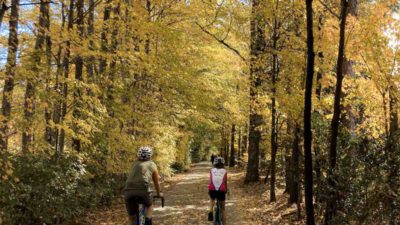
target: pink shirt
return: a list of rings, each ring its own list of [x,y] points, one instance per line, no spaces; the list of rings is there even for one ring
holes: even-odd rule
[[[226,192],[227,190],[227,185],[226,187],[227,179],[227,172],[225,169],[221,168],[222,169],[214,168],[210,170],[210,179],[209,190],[216,191],[221,191]]]

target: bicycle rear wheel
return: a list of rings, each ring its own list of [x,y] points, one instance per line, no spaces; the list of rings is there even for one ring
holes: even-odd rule
[[[145,223],[145,213],[146,207],[144,205],[140,204],[139,203],[139,208],[137,214],[137,220],[136,224],[139,225],[144,225]]]
[[[215,209],[215,214],[214,225],[222,225],[222,212],[220,204],[221,203],[217,200],[216,206]]]

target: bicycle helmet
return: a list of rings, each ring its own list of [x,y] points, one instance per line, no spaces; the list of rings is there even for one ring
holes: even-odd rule
[[[153,151],[151,147],[147,146],[142,146],[144,147],[140,147],[138,151],[137,156],[140,160],[150,160],[153,153]]]
[[[224,158],[220,157],[216,157],[214,160],[214,165],[220,164],[224,164],[225,162]]]

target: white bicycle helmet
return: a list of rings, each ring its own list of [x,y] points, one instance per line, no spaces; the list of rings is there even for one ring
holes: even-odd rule
[[[222,157],[216,157],[214,160],[214,165],[220,164],[224,164],[225,162],[224,158]]]
[[[150,160],[152,156],[153,152],[152,148],[148,146],[142,146],[144,147],[140,147],[138,151],[137,156],[140,160]]]

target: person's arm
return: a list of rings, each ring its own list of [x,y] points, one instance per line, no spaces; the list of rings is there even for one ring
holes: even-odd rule
[[[160,189],[159,175],[157,167],[156,166],[152,175],[153,182],[157,193],[157,197],[158,196],[162,197],[161,188]]]

